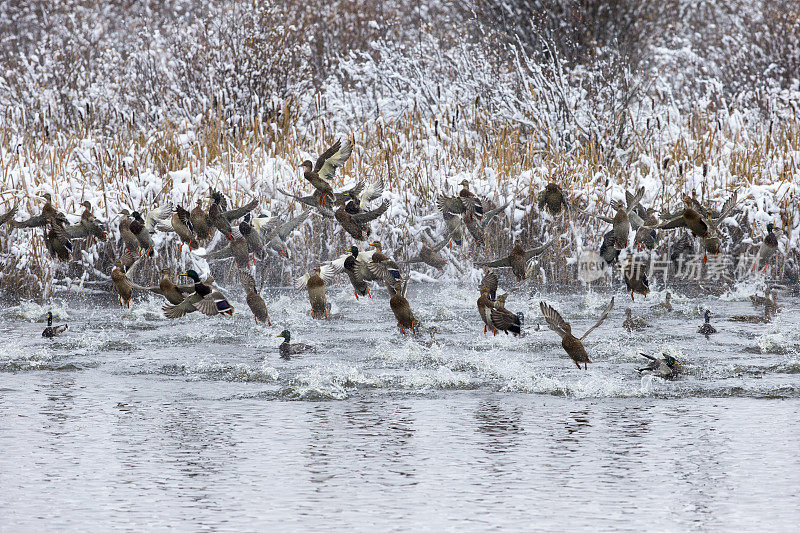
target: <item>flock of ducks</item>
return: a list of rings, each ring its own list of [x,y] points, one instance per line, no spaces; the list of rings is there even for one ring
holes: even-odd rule
[[[249,267],[269,253],[288,258],[287,238],[313,213],[333,220],[356,241],[368,241],[372,234],[370,224],[388,210],[388,200],[371,209],[371,203],[381,198],[384,188],[382,180],[368,185],[361,180],[352,188],[337,192],[330,183],[337,169],[347,163],[353,148],[351,141],[337,141],[314,162],[302,161],[303,177],[312,188],[311,194],[303,196],[278,189],[307,208],[291,219],[251,214],[258,204],[257,198],[238,208],[228,209],[227,200],[220,191],[210,190],[207,209],[200,198],[192,210],[169,204],[143,212],[122,210],[118,230],[122,248],[110,274],[120,305],[129,307],[134,291],[148,291],[165,297],[164,316],[174,320],[196,311],[209,316],[234,313],[234,308],[211,276],[204,279],[191,268],[181,274],[192,282],[183,284],[172,281],[169,268],[162,268],[159,285],[143,286],[133,281],[142,259],[154,255],[153,233],[160,231],[177,234],[179,253],[185,245],[191,254],[219,232],[225,237],[223,246],[205,256],[209,262],[232,258],[238,269],[240,283],[256,323],[271,324],[267,307]],[[610,202],[614,215],[598,217],[612,226],[603,236],[599,254],[610,265],[619,259],[621,251],[628,249],[630,234],[638,251],[654,248],[658,230],[688,229],[673,248],[692,243],[688,233],[700,239],[705,253],[718,254],[721,243],[720,223],[734,211],[738,199],[734,193],[717,212],[704,208],[693,196],[684,196],[684,209],[663,215],[660,223],[652,208],[643,207],[644,187],[633,193],[626,191],[626,202]],[[313,319],[328,319],[331,313],[325,289],[338,275],[345,274],[352,285],[355,298],[372,297],[370,283],[384,284],[390,296],[389,303],[401,334],[419,334],[423,329],[407,300],[408,276],[397,262],[384,253],[380,241],[372,239],[369,250],[353,245],[345,255],[318,266],[296,279],[295,288],[307,291]],[[477,308],[486,332],[523,335],[524,314],[506,309],[506,301],[530,275],[533,260],[547,250],[551,243],[529,248],[517,240],[507,256],[474,264],[487,269],[509,268],[519,283],[509,291],[498,296],[498,275],[488,269],[478,288]],[[423,263],[442,270],[447,262],[440,252],[450,243],[461,244],[467,233],[478,243],[483,242],[487,224],[510,205],[494,206],[474,194],[465,179],[457,196],[440,196],[437,203],[447,230],[438,243],[424,243],[419,253],[403,263]],[[46,249],[60,261],[70,261],[73,239],[107,240],[106,227],[94,216],[91,202],[85,201],[79,222],[72,224],[53,206],[51,194],[45,192],[42,213],[22,221],[14,221],[17,207],[0,216],[0,225],[9,222],[16,228],[43,228]],[[582,341],[608,318],[615,304],[612,297],[595,324],[580,337],[574,335],[571,326],[552,305],[541,300],[539,309],[548,327],[560,336],[562,348],[580,370],[592,363]],[[538,207],[556,217],[571,208],[559,184],[549,183],[539,196]],[[675,374],[679,362],[666,354],[659,357],[641,354],[651,362],[640,371],[667,377]],[[649,293],[649,286],[644,267],[623,269],[623,279],[631,295]],[[764,268],[779,246],[772,223],[758,249],[755,267]],[[732,320],[758,323],[770,320],[779,307],[769,291],[757,304],[765,306],[763,315],[732,316]],[[282,358],[314,350],[311,346],[291,342],[291,334],[287,328],[278,336],[284,339],[278,350]],[[630,331],[646,328],[648,323],[627,309],[623,326]],[[67,325],[52,325],[52,313],[48,313],[43,337],[54,337],[67,329]],[[707,336],[717,331],[710,323],[710,312],[705,310],[705,320],[697,332]],[[658,306],[671,311],[670,293]],[[436,328],[424,328],[435,343]]]

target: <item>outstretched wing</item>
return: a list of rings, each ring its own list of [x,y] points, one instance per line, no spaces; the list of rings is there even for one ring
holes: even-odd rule
[[[176,319],[182,317],[188,313],[195,311],[194,301],[197,297],[193,298],[191,294],[179,304],[175,305],[168,305],[161,308],[163,310],[166,317],[170,319]]]
[[[488,271],[483,277],[480,284],[480,288],[484,288],[488,290],[491,294],[495,294],[497,290],[498,286],[498,279],[497,275],[492,271]]]
[[[735,192],[726,200],[721,209],[719,215],[716,220],[717,223],[723,220],[728,217],[733,210],[736,205],[737,201],[737,193]]]
[[[636,208],[643,197],[645,192],[645,186],[641,186],[633,196],[629,198],[629,194],[626,190],[626,196],[627,206],[626,211],[629,215]]]
[[[322,178],[329,180],[333,178],[337,168],[344,165],[349,158],[353,147],[349,138],[343,145],[339,140],[330,148],[324,152],[316,162],[315,169]]]
[[[526,262],[532,258],[533,256],[537,256],[542,254],[545,250],[551,246],[552,240],[544,245],[525,251],[525,260]]]
[[[311,213],[311,210],[305,210],[299,215],[293,218],[287,222],[283,224],[277,228],[277,233],[281,240],[285,240],[298,226],[306,220]]]
[[[509,331],[514,325],[519,326],[519,317],[514,313],[504,308],[492,308],[490,315],[493,326],[498,329],[504,331]]]
[[[2,215],[0,215],[0,225],[1,225],[10,220],[14,217],[18,210],[18,205],[14,205],[10,210]]]
[[[682,211],[677,217],[663,223],[657,226],[658,229],[673,229],[687,226],[683,217],[683,211]]]
[[[466,212],[466,207],[462,197],[457,196],[451,197],[439,196],[437,203],[438,208],[445,214],[462,214]]]
[[[63,228],[66,234],[72,239],[79,239],[87,237],[90,233],[89,229],[78,223],[79,224],[70,225]]]
[[[368,186],[359,194],[360,203],[366,204],[377,199],[381,197],[384,191],[384,183],[382,179],[380,179],[374,183],[372,183]]]
[[[507,202],[507,203],[494,209],[485,212],[482,219],[482,223],[484,227],[488,224],[490,220],[506,209],[511,202]]]
[[[434,252],[439,252],[450,242],[451,236],[451,232],[448,232],[445,236],[443,240],[438,243],[434,244],[431,248]]]
[[[614,299],[613,296],[608,305],[596,323],[592,327],[588,329],[580,339],[581,341],[587,337],[592,331],[601,325],[608,316],[614,305]]]
[[[364,224],[378,218],[380,216],[388,209],[389,204],[389,200],[384,200],[379,207],[371,211],[351,216],[354,223],[360,224]]]
[[[228,221],[232,221],[242,217],[257,207],[259,200],[255,198],[245,205],[241,207],[224,212],[223,214]]]
[[[307,288],[307,283],[311,276],[311,273],[307,273],[302,276],[298,278],[295,279],[294,285],[295,289],[301,290]]]
[[[511,267],[510,262],[508,257],[503,258],[495,260],[488,262],[476,262],[474,265],[484,267]]]
[[[145,221],[145,227],[148,233],[153,233],[157,223],[165,220],[172,216],[173,208],[172,203],[168,203],[160,207],[152,209],[146,214]]]
[[[569,325],[557,311],[545,302],[540,301],[540,307],[542,314],[546,321],[549,328],[554,331],[563,339],[566,334],[566,329]]]
[[[365,187],[365,183],[363,180],[359,180],[356,185],[351,188],[336,194],[337,198],[343,195],[344,196],[353,197],[357,197],[361,194]]]

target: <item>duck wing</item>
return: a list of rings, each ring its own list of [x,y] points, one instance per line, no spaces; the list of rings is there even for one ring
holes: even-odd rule
[[[257,207],[259,200],[256,197],[244,206],[231,210],[223,212],[224,217],[228,219],[228,221],[232,221],[242,217]]]
[[[597,322],[590,328],[588,329],[580,339],[581,341],[585,339],[593,330],[600,326],[609,315],[611,310],[613,309],[614,303],[614,299],[613,296],[608,305],[601,315]]]
[[[145,215],[145,229],[150,233],[154,233],[157,223],[165,221],[172,216],[173,208],[170,202],[160,207],[152,209]]]
[[[541,255],[545,250],[551,246],[552,240],[544,245],[525,251],[525,261],[527,262],[531,257]]]
[[[459,196],[451,197],[440,196],[437,200],[437,205],[440,211],[444,214],[451,214],[456,215],[465,213],[467,209],[465,204],[463,198]]]
[[[687,227],[686,222],[683,215],[685,211],[681,211],[679,215],[672,219],[662,223],[657,226],[658,229],[672,229],[684,227]]]
[[[357,224],[364,224],[376,219],[382,215],[387,210],[389,206],[389,200],[384,200],[379,207],[371,211],[369,211],[355,215],[352,215],[351,219]]]
[[[294,230],[310,216],[312,210],[305,210],[299,215],[291,219],[287,222],[281,225],[277,229],[277,234],[281,240],[285,240]]]
[[[569,325],[557,311],[549,305],[543,301],[540,301],[540,309],[544,318],[549,328],[554,331],[563,339],[566,335],[566,330]]]
[[[484,267],[511,267],[510,261],[508,256],[504,258],[498,259],[492,261],[486,262],[476,262],[474,265]]]
[[[493,218],[505,210],[510,204],[510,202],[508,202],[503,205],[491,210],[484,212],[481,224],[485,227],[491,220]]]
[[[490,299],[494,299],[494,297],[498,288],[498,278],[496,274],[492,271],[488,271],[483,277],[480,283],[480,288],[486,288],[490,293]]]
[[[300,277],[295,279],[294,285],[295,289],[301,290],[307,288],[307,283],[311,276],[311,274],[307,272],[307,273]]]
[[[321,177],[330,180],[334,177],[335,172],[338,167],[343,166],[350,157],[353,147],[352,142],[348,139],[343,145],[339,140],[319,157],[316,162],[314,170]]]

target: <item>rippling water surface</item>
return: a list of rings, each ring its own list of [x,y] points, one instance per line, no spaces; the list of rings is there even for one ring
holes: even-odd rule
[[[106,300],[75,297],[46,308],[31,302],[4,309],[0,323],[0,530],[177,529],[412,530],[556,529],[751,530],[796,531],[800,513],[800,300],[785,298],[783,311],[769,326],[728,322],[731,314],[755,314],[744,292],[711,299],[673,296],[674,313],[652,310],[664,293],[633,302],[621,292],[611,317],[586,340],[594,364],[579,372],[561,349],[558,337],[546,328],[537,331],[539,299],[549,300],[581,334],[601,312],[610,294],[520,294],[509,297],[508,308],[526,313],[526,337],[484,335],[475,307],[475,288],[437,285],[414,290],[408,299],[423,322],[441,330],[434,345],[398,336],[385,294],[356,302],[343,287],[330,290],[334,317],[328,322],[312,321],[306,301],[287,291],[266,295],[274,327],[255,326],[243,301],[235,318],[190,317],[173,323],[161,317],[159,299],[138,299],[129,311],[106,305]],[[683,363],[684,373],[672,382],[637,374],[642,352],[668,351]],[[285,361],[277,356],[277,334],[287,326],[298,340],[316,345],[319,352]],[[42,316],[49,309],[71,329],[56,340],[41,339]],[[628,333],[620,327],[627,305],[652,323],[644,332]],[[707,340],[695,333],[707,306],[720,333]]]

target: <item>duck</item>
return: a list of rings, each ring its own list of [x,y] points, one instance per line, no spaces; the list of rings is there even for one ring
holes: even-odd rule
[[[568,211],[568,205],[561,187],[557,184],[552,182],[547,184],[545,188],[540,194],[538,202],[538,207],[540,210],[546,207],[549,213],[554,216],[558,215],[563,211],[561,210]]]
[[[281,337],[285,340],[279,345],[279,351],[281,358],[288,359],[293,355],[297,355],[306,352],[312,352],[316,351],[316,347],[301,343],[297,343],[291,344],[291,335],[289,329],[284,329],[277,337]]]
[[[132,253],[139,253],[140,249],[140,241],[130,228],[131,222],[130,218],[131,214],[127,209],[123,209],[120,213],[122,217],[119,224],[119,231],[120,237],[124,245],[124,247]]]
[[[662,302],[654,305],[653,308],[657,308],[666,310],[666,311],[670,312],[674,309],[671,304],[671,294],[668,290],[665,295],[665,300]]]
[[[133,284],[133,288],[145,290],[165,297],[168,302],[173,305],[177,305],[183,302],[185,295],[194,292],[194,284],[176,284],[170,278],[171,273],[169,268],[161,268],[159,271],[162,277],[158,285],[145,287]]]
[[[238,226],[239,232],[245,240],[247,244],[249,253],[253,255],[253,261],[255,264],[255,257],[258,256],[261,261],[263,261],[264,245],[264,241],[259,231],[255,231],[251,223],[251,216],[248,212]]]
[[[615,246],[616,241],[613,229],[605,233],[602,240],[599,252],[600,255],[606,263],[606,264],[611,265],[616,262],[621,252],[621,250]]]
[[[614,235],[615,244],[618,248],[623,249],[627,247],[631,227],[630,216],[643,196],[645,191],[644,187],[641,187],[633,197],[631,202],[626,206],[619,202],[613,204],[616,208],[616,212],[613,218],[609,218],[604,216],[598,216],[599,219],[612,224],[612,228]]]
[[[540,301],[540,308],[549,328],[556,332],[562,338],[562,347],[580,370],[583,362],[584,370],[588,369],[587,364],[591,362],[585,349],[582,342],[591,332],[602,324],[613,308],[614,302],[613,296],[610,302],[603,312],[598,320],[592,327],[588,329],[580,339],[575,337],[572,332],[570,323],[566,322],[558,312],[552,307],[543,301]]]
[[[479,314],[484,323],[484,334],[491,330],[496,336],[497,330],[492,321],[491,313],[494,308],[498,283],[497,275],[493,271],[488,271],[482,279],[478,289],[480,296],[477,302],[477,306]]]
[[[47,338],[52,338],[62,333],[68,329],[68,324],[52,325],[53,317],[52,312],[48,311],[46,315],[47,325],[44,329],[42,333],[42,337]]]
[[[718,214],[714,216],[706,211],[699,211],[704,218],[708,228],[706,236],[701,240],[706,254],[718,254],[722,243],[719,230],[720,223],[730,215],[736,206],[737,200],[737,194],[735,191],[724,203]],[[697,205],[695,200],[693,198],[693,205]]]
[[[378,179],[377,181],[366,186],[362,186],[360,190],[352,189],[343,194],[349,199],[345,205],[346,212],[352,215],[363,213],[368,210],[364,207],[369,205],[373,201],[379,199],[382,195],[384,191],[384,183],[382,179]]]
[[[67,233],[73,238],[78,239],[92,236],[100,241],[106,241],[106,232],[93,214],[93,209],[92,204],[88,201],[83,201],[80,205],[84,208],[79,222],[66,228]]]
[[[132,260],[131,252],[127,252],[114,262],[110,277],[114,287],[118,294],[118,302],[121,306],[130,307],[130,301],[133,295],[133,289],[137,287],[132,280],[137,268],[140,263],[140,259]]]
[[[462,229],[463,221],[460,215],[453,214],[447,211],[442,211],[442,215],[445,222],[447,236],[449,234],[449,239],[460,247],[463,243],[463,233]]]
[[[632,316],[632,311],[630,308],[626,308],[625,312],[626,318],[622,325],[630,332],[634,330],[640,330],[644,329],[649,326],[646,320],[641,317],[636,317]]]
[[[667,354],[662,354],[661,357],[655,357],[641,352],[640,355],[646,358],[650,361],[646,367],[637,369],[639,373],[653,375],[665,379],[671,379],[675,377],[679,374],[681,363],[671,356]]]
[[[694,245],[688,233],[684,232],[671,247],[670,252],[670,260],[677,272],[680,272],[691,259],[694,255],[695,252]]]
[[[469,189],[469,183],[467,179],[461,181],[462,189],[457,196],[447,197],[449,196],[440,195],[437,200],[437,204],[442,213],[448,213],[456,215],[463,215],[466,217],[473,217],[482,218],[483,214],[483,206],[481,200],[474,195]]]
[[[327,271],[323,272],[321,266],[316,266],[312,271],[305,274],[295,280],[295,288],[299,290],[303,289],[307,290],[310,304],[311,304],[311,317],[317,319],[328,319],[330,306],[327,301],[326,294],[326,284],[331,281],[330,275]]]
[[[312,210],[304,210],[303,212],[283,223],[280,223],[281,218],[276,221],[270,222],[259,217],[253,219],[253,226],[260,234],[267,247],[276,253],[281,257],[285,258],[289,258],[289,252],[286,245],[288,238],[311,214]]]
[[[633,261],[622,269],[623,279],[627,288],[630,292],[632,301],[634,301],[634,293],[641,294],[646,297],[650,290],[649,287],[649,282],[645,270],[645,265],[638,261]]]
[[[476,266],[493,268],[510,267],[518,281],[525,279],[527,275],[526,268],[527,263],[532,257],[540,255],[553,243],[550,242],[545,244],[528,250],[524,250],[519,240],[516,240],[514,246],[507,257],[485,262],[476,262]]]
[[[372,298],[369,286],[365,280],[365,275],[375,279],[368,270],[365,263],[358,259],[359,253],[359,249],[353,245],[348,253],[341,256],[335,260],[321,267],[321,273],[326,277],[332,278],[342,272],[346,273],[353,287],[356,300],[360,297],[368,296]]]
[[[394,314],[397,321],[397,325],[403,335],[409,330],[415,335],[420,326],[412,311],[409,303],[406,297],[408,284],[408,277],[404,280],[399,280],[393,283],[388,280],[384,281],[391,296],[390,301],[390,307]]]
[[[139,249],[145,251],[146,255],[152,256],[155,244],[150,235],[155,234],[156,224],[167,219],[172,215],[173,209],[171,204],[167,204],[163,206],[149,210],[143,218],[140,212],[134,211],[130,214],[133,219],[130,223],[130,230],[136,236],[139,243]]]
[[[46,222],[45,239],[45,246],[52,256],[63,262],[70,261],[73,248],[70,235],[67,231],[68,223],[64,215],[59,213],[58,217]]]
[[[254,278],[248,273],[244,271],[239,271],[239,280],[246,294],[246,301],[253,314],[256,325],[260,322],[271,326],[271,323],[265,302],[256,289],[256,284]]]
[[[304,177],[320,194],[319,204],[323,205],[328,197],[333,198],[334,194],[333,188],[329,182],[334,176],[337,168],[344,165],[350,157],[353,146],[349,139],[343,144],[338,140],[320,156],[313,166],[310,160],[305,160],[299,166],[304,169]]]
[[[766,272],[769,261],[778,249],[778,240],[774,232],[774,224],[770,222],[767,226],[767,233],[758,249],[756,263],[753,268],[755,270],[756,268],[761,269],[763,268],[762,272]]]
[[[277,191],[284,195],[288,196],[308,207],[314,209],[325,218],[334,218],[334,210],[332,209],[339,198],[344,197],[346,204],[346,209],[353,214],[358,214],[353,212],[356,201],[360,202],[365,188],[365,181],[359,180],[354,186],[349,189],[330,195],[326,195],[325,200],[322,199],[323,193],[319,190],[315,189],[311,195],[303,196],[289,192],[277,187]],[[383,182],[379,181],[381,189],[380,195],[383,191]]]
[[[156,228],[161,231],[168,232],[173,232],[177,234],[180,240],[178,247],[178,254],[182,254],[182,249],[184,245],[188,246],[189,250],[192,251],[199,248],[199,244],[195,237],[193,226],[191,219],[191,213],[178,204],[173,215],[166,221],[161,221],[156,224]]]
[[[232,227],[229,219],[224,215],[224,211],[221,205],[223,198],[221,193],[217,191],[213,191],[210,195],[211,203],[208,212],[208,218],[214,228],[218,230],[229,240],[233,240],[232,231]]]
[[[698,328],[697,332],[704,335],[708,338],[709,335],[717,333],[716,328],[710,324],[711,311],[705,309],[704,316],[704,324],[699,327]]]
[[[510,203],[506,203],[491,210],[484,212],[482,217],[472,216],[471,217],[467,216],[464,217],[464,224],[470,234],[477,244],[482,244],[484,240],[485,229],[494,217],[506,209]]]
[[[524,315],[522,312],[514,313],[505,308],[505,302],[509,294],[507,293],[502,295],[498,296],[491,311],[491,323],[496,330],[503,331],[507,334],[510,332],[515,336],[520,336],[522,333],[522,327],[524,320]]]
[[[42,227],[58,218],[61,214],[52,204],[52,198],[51,194],[46,192],[41,196],[45,201],[45,203],[40,214],[33,216],[26,220],[22,221],[15,221],[14,226],[18,228],[25,228]]]
[[[737,322],[758,323],[767,323],[771,322],[772,318],[772,314],[770,308],[767,306],[765,306],[763,315],[735,315],[730,317],[729,320]]]
[[[196,205],[190,213],[190,220],[194,234],[201,241],[205,241],[210,238],[215,230],[215,227],[212,225],[207,213],[203,207],[203,200],[199,198],[196,201]]]
[[[366,240],[372,232],[368,225],[371,221],[376,219],[382,215],[389,207],[389,201],[385,199],[377,209],[353,215],[347,212],[344,197],[339,197],[336,202],[337,208],[334,215],[336,219],[345,231],[357,240]]]
[[[423,241],[422,247],[416,255],[406,261],[409,264],[423,263],[439,270],[443,270],[447,262],[440,252],[447,245],[450,240],[450,236],[449,235],[438,243],[433,244],[433,246],[429,246],[427,242]]]
[[[709,227],[705,220],[699,212],[693,209],[692,198],[684,194],[684,209],[675,216],[657,226],[660,229],[672,229],[686,227],[692,232],[694,236],[704,238],[708,235]]]
[[[400,269],[396,262],[383,253],[382,246],[379,241],[375,241],[369,244],[375,249],[371,255],[371,259],[367,264],[367,268],[371,273],[373,278],[378,280],[382,279],[391,284],[393,284],[401,279]]]
[[[10,210],[0,216],[0,227],[7,222],[11,221],[12,227],[14,224],[13,218],[18,211],[18,205],[14,205]]]
[[[213,278],[202,283],[197,272],[192,269],[189,269],[181,275],[191,278],[193,283],[194,292],[190,293],[182,302],[176,305],[170,305],[162,307],[166,317],[172,319],[180,318],[188,313],[199,311],[204,314],[210,316],[221,314],[233,315],[235,310],[224,294],[209,285],[213,282]]]

